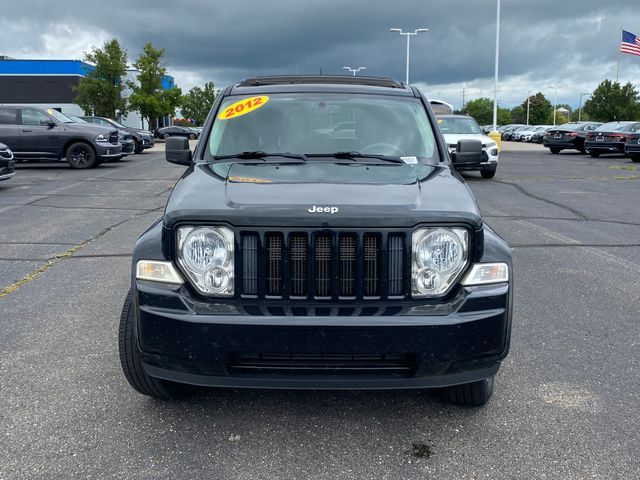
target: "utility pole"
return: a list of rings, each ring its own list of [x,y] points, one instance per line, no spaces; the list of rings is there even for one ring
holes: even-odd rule
[[[415,36],[422,32],[426,32],[430,29],[426,28],[420,28],[413,31],[415,32],[405,32],[399,28],[390,28],[389,31],[401,33],[399,34],[407,37],[406,56],[406,76],[405,83],[409,86],[409,76],[410,54],[410,37]]]
[[[582,121],[581,120],[582,102],[583,95],[584,96],[589,96],[593,95],[589,93],[585,93],[581,92],[580,94],[579,109],[578,122]]]
[[[527,94],[527,108],[526,123],[527,127],[529,125],[530,107],[530,97],[531,91],[528,91]]]
[[[466,110],[465,109],[465,87],[463,87],[462,92],[462,111]]]

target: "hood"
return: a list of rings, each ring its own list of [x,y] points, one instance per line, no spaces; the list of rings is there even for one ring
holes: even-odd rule
[[[346,164],[313,161],[307,163],[259,164],[219,162],[215,164],[197,164],[189,168],[176,185],[166,207],[164,221],[168,228],[179,222],[201,221],[208,222],[224,222],[237,226],[365,227],[410,227],[423,222],[465,223],[477,228],[481,223],[480,213],[469,187],[445,166],[352,163]],[[334,213],[324,211],[324,207],[335,207]]]
[[[89,132],[93,132],[97,135],[101,133],[111,133],[117,130],[114,128],[110,128],[102,126],[89,123],[73,122],[75,123],[66,123],[60,125],[66,130],[80,130]]]
[[[486,143],[495,143],[493,139],[484,134],[444,134],[445,142],[446,140],[447,145],[456,145],[459,140],[468,139],[473,139],[480,140],[484,146]]]

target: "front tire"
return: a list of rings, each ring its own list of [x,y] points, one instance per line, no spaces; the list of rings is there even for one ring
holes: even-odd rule
[[[630,159],[635,163],[640,163],[640,155],[634,154],[630,154]]]
[[[490,378],[470,383],[446,387],[441,390],[442,397],[447,401],[453,404],[462,406],[477,407],[485,405],[492,396],[494,387],[494,376]]]
[[[83,142],[76,142],[68,147],[66,153],[66,160],[70,167],[74,169],[85,169],[92,168],[98,165],[96,152],[91,145]]]
[[[137,341],[134,333],[135,315],[133,300],[133,292],[130,290],[126,297],[120,319],[119,328],[119,354],[122,368],[126,378],[131,386],[140,393],[161,400],[167,400],[185,397],[191,390],[190,386],[151,377],[144,371],[141,359],[141,354],[138,348]]]
[[[551,153],[554,154],[559,154],[561,150],[560,148],[555,147],[551,147],[550,150]]]
[[[484,178],[489,179],[494,177],[496,173],[497,169],[497,166],[493,166],[490,168],[485,170],[481,170],[481,174],[482,178]]]
[[[167,139],[171,136],[167,133],[166,133],[162,136],[165,140]]]
[[[593,151],[589,151],[589,155],[594,158],[596,158],[600,157],[600,153],[598,152]]]
[[[197,137],[196,136],[195,134],[189,134],[189,137],[187,137],[191,140],[193,140]]]
[[[141,142],[139,142],[136,140],[134,140],[134,152],[135,154],[139,154],[143,152],[144,149]]]

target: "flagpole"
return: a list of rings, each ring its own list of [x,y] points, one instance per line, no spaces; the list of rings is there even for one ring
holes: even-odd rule
[[[616,83],[619,83],[620,60],[621,54],[621,47],[623,31],[622,26],[620,29],[620,40],[618,46],[617,66],[616,73]]]

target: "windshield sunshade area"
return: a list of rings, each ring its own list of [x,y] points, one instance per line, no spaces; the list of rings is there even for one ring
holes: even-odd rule
[[[312,95],[274,94],[269,96],[231,97],[225,100],[218,111],[210,137],[207,151],[208,161],[214,157],[254,151],[303,153],[309,155],[327,154],[331,155],[337,152],[358,152],[364,154],[417,157],[431,163],[439,160],[434,135],[423,105],[418,99],[389,97],[374,95],[318,94]]]

